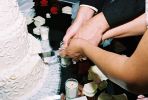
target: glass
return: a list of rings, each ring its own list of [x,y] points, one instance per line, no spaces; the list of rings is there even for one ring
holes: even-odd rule
[[[71,78],[67,80],[65,84],[66,96],[66,100],[70,100],[76,98],[78,93],[78,81],[75,79]]]

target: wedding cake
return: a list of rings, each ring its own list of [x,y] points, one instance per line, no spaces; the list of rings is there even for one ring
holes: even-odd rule
[[[28,34],[26,22],[26,19],[19,10],[17,0],[0,0],[0,100],[24,100],[37,93],[38,90],[42,87],[42,83],[44,83],[46,75],[48,73],[46,69],[49,68],[42,61],[40,57],[39,57],[37,53],[40,52],[40,47],[39,43],[32,35]]]

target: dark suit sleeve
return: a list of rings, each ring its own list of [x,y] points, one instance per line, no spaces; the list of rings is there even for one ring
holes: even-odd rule
[[[84,4],[92,6],[98,9],[98,12],[102,11],[102,8],[104,4],[105,0],[80,0],[80,4]]]
[[[116,0],[113,2],[108,4],[103,7],[102,11],[107,21],[110,26],[110,27],[114,27],[125,23],[135,18],[144,13],[145,9],[145,0]]]

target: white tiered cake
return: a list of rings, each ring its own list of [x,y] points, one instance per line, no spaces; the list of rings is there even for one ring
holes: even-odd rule
[[[20,11],[17,3],[16,0],[0,0],[0,100],[23,100],[28,97],[33,95],[42,87],[42,83],[44,83],[46,75],[48,74],[47,71],[47,66],[43,63],[41,59],[37,54],[38,51],[40,51],[38,47],[39,47],[38,42],[34,37],[29,34],[28,33],[26,23],[26,19],[25,19]]]

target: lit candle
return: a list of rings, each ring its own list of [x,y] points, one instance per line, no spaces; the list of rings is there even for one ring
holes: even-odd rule
[[[69,100],[77,97],[78,89],[78,81],[75,79],[71,78],[67,80],[66,83],[65,87],[66,91],[66,100]]]

